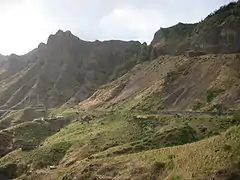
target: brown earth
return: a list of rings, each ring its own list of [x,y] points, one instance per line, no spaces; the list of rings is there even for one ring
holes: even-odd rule
[[[192,109],[197,103],[201,103],[202,107],[209,108],[217,104],[223,104],[228,108],[233,108],[238,106],[240,102],[240,73],[240,54],[231,54],[229,55],[207,55],[191,58],[183,56],[177,56],[173,57],[169,56],[162,56],[150,62],[139,64],[126,74],[115,81],[101,88],[92,96],[79,104],[81,108],[90,108],[97,107],[103,104],[110,106],[122,102],[130,101],[135,102],[143,102],[145,98],[154,93],[159,93],[159,98],[162,98],[164,107],[166,109]],[[209,101],[207,98],[210,93],[214,93],[214,97]]]

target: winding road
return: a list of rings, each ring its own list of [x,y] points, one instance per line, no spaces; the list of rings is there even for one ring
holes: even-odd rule
[[[195,117],[207,115],[208,116],[226,116],[233,115],[234,113],[234,111],[222,112],[207,112],[201,111],[203,112],[199,111],[183,111],[167,110],[161,110],[163,111],[158,111],[157,114],[162,114],[176,116],[190,116]]]

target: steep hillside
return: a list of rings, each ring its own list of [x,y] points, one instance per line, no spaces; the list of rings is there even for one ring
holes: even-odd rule
[[[195,24],[186,24],[180,23],[172,27],[168,28],[161,28],[155,35],[153,40],[151,44],[153,47],[153,53],[156,58],[156,55],[169,54],[182,54],[188,51],[192,50],[200,52],[209,53],[232,53],[239,52],[240,43],[240,1],[234,2],[222,7],[218,10],[208,16],[207,18],[200,22]]]
[[[81,40],[69,32],[58,31],[55,35],[51,35],[48,40],[47,44],[40,44],[38,48],[23,56],[12,55],[7,58],[7,64],[5,67],[5,72],[0,74],[0,83],[1,87],[0,94],[0,105],[3,108],[18,108],[30,105],[44,104],[45,106],[52,107],[60,106],[69,101],[69,103],[81,101],[90,95],[98,86],[110,81],[111,80],[122,74],[123,70],[126,71],[133,66],[136,61],[141,49],[141,44],[138,42],[109,41],[105,42],[95,41],[97,42],[88,42]]]
[[[179,54],[185,50],[189,46],[188,41],[189,41],[194,29],[196,28],[197,24],[188,24],[178,23],[177,25],[167,28],[160,28],[160,30],[155,33],[154,38],[151,44],[153,47],[153,53],[156,57],[158,55],[173,54]]]
[[[0,82],[0,105],[1,109],[12,108],[19,108],[31,105],[43,104],[48,107],[55,107],[70,104],[72,105],[84,100],[94,93],[101,85],[108,83],[127,72],[138,62],[142,62],[155,59],[162,55],[181,55],[185,54],[189,57],[212,53],[228,53],[239,52],[240,43],[239,6],[239,2],[235,2],[221,8],[207,17],[206,19],[199,23],[193,24],[185,24],[181,23],[169,28],[162,28],[156,33],[152,42],[149,46],[138,42],[109,41],[105,42],[96,41],[94,42],[88,42],[81,40],[69,32],[58,31],[55,35],[51,35],[48,40],[47,44],[40,44],[38,48],[23,56],[12,55],[5,57],[6,61],[1,65]],[[187,60],[185,66],[180,70],[173,70],[184,64],[180,59],[175,68],[175,61],[166,60],[167,65],[172,66],[168,68],[162,65],[155,71],[165,70],[160,79],[165,77],[165,72],[178,71],[174,73],[181,73],[182,69],[186,72],[188,68],[193,68],[194,60]],[[220,73],[220,66],[224,65],[220,61],[218,65],[218,70],[214,71],[215,77]],[[167,92],[167,95],[181,92],[180,86],[175,92]],[[190,103],[186,102],[181,108],[187,108]],[[118,91],[125,85],[121,85],[116,91]],[[210,84],[202,90],[208,90]],[[198,99],[201,92],[195,94]],[[146,88],[151,81],[144,84]],[[171,107],[173,102],[166,105]],[[210,59],[207,63],[211,66]],[[231,70],[231,64],[227,71]],[[174,83],[180,83],[177,79]],[[204,68],[199,73],[204,72]],[[234,63],[238,65],[238,62],[232,62]],[[141,75],[136,77],[140,79]],[[136,88],[135,92],[139,91]],[[211,56],[206,58],[212,58]]]
[[[156,111],[164,109],[175,110],[184,110],[188,109],[197,110],[214,110],[218,105],[222,105],[225,109],[237,108],[240,104],[240,54],[231,54],[229,55],[208,55],[190,58],[183,56],[177,56],[173,57],[169,56],[162,56],[150,62],[139,64],[126,74],[115,81],[101,88],[89,98],[87,100],[80,102],[80,108],[86,109],[99,107],[109,107],[118,109],[123,107],[128,109],[143,110],[147,111],[151,110]]]
[[[161,28],[154,36],[152,43],[148,46],[142,46],[141,53],[141,61],[130,71],[115,81],[102,87],[97,91],[87,100],[80,102],[80,108],[86,109],[98,107],[109,107],[118,109],[123,107],[128,109],[143,110],[152,110],[157,111],[165,109],[170,110],[183,110],[224,111],[237,108],[240,103],[240,53],[240,43],[240,23],[240,5],[238,1],[222,7],[218,10],[210,15],[200,23],[192,24],[185,24],[181,23],[169,28]],[[155,104],[154,108],[149,106]],[[145,62],[149,59],[153,60]]]
[[[240,180],[240,96],[239,1],[222,7],[200,23],[192,24],[186,24],[180,23],[172,27],[159,29],[150,45],[133,41],[127,42],[122,41],[88,42],[81,40],[69,32],[60,31],[49,37],[47,44],[41,44],[31,52],[22,56],[12,55],[4,57],[0,55],[0,126],[0,179],[39,180],[187,180]],[[30,105],[34,107],[22,108]]]

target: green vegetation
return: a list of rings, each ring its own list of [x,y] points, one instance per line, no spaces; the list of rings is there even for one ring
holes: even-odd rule
[[[220,116],[230,108],[239,108],[238,93],[239,75],[238,55],[208,55],[199,57],[193,57],[199,52],[192,48],[198,45],[205,47],[213,47],[223,39],[229,40],[231,35],[220,38],[213,36],[222,28],[227,28],[234,23],[239,23],[239,7],[239,3],[231,3],[210,15],[203,21],[198,24],[186,24],[180,23],[173,27],[161,29],[155,36],[156,38],[150,46],[135,43],[118,55],[112,52],[106,54],[108,60],[116,58],[118,62],[115,69],[107,69],[108,61],[101,63],[101,67],[93,61],[85,67],[89,71],[97,69],[98,73],[91,75],[92,81],[87,89],[92,92],[96,90],[96,82],[102,79],[112,80],[125,73],[125,75],[109,84],[103,86],[91,97],[78,106],[69,108],[67,103],[57,109],[51,109],[47,112],[28,108],[11,112],[0,120],[0,179],[55,179],[69,180],[74,179],[84,180],[89,179],[148,179],[152,180],[163,179],[175,180],[194,179],[220,179],[239,171],[240,155],[240,112],[236,111],[233,116]],[[174,109],[192,109],[196,111],[205,111],[218,112],[218,116],[211,116],[207,113],[182,113]],[[157,58],[158,54],[180,54],[186,50],[190,53],[191,57],[179,55],[175,57],[165,56]],[[45,115],[54,116],[63,116],[67,118],[60,120],[54,119],[34,119]],[[172,115],[158,114],[165,109],[172,109]],[[146,62],[155,55],[157,59]],[[70,83],[75,84],[73,88],[78,88],[80,84]],[[93,57],[98,56],[98,54],[92,53]],[[227,106],[232,101],[234,105]],[[66,76],[69,80],[73,76]],[[106,49],[113,48],[108,45]],[[66,101],[61,98],[61,103]],[[100,55],[102,50],[98,49]],[[134,69],[128,71],[135,65]],[[230,34],[226,30],[225,34]],[[237,174],[236,178],[240,178]]]
[[[198,100],[193,104],[192,110],[193,109],[195,111],[196,111],[202,108],[203,106],[204,108],[204,103]]]
[[[50,146],[45,146],[41,147],[36,150],[32,152],[30,156],[31,160],[30,160],[35,168],[42,168],[46,167],[50,165],[57,165],[64,156],[67,151],[71,146],[71,143],[62,141],[62,142],[57,143]]]
[[[195,149],[196,153],[202,149],[206,151],[208,145],[197,145],[199,144],[212,142],[213,137],[225,131],[236,123],[231,117],[178,117],[149,114],[126,111],[123,110],[118,112],[94,111],[84,113],[93,118],[89,123],[82,123],[77,120],[65,127],[55,134],[49,128],[47,124],[41,124],[29,122],[18,125],[12,129],[18,140],[23,140],[27,143],[35,142],[39,145],[32,149],[26,149],[26,151],[16,150],[0,159],[0,166],[8,164],[14,164],[28,166],[38,174],[38,179],[41,175],[37,171],[50,166],[56,166],[57,169],[49,171],[46,168],[45,173],[50,173],[49,177],[64,177],[69,178],[77,172],[81,173],[81,177],[95,177],[100,172],[109,172],[105,168],[114,169],[115,174],[121,173],[115,169],[119,165],[113,165],[120,163],[124,165],[123,169],[132,171],[131,178],[148,172],[147,176],[152,178],[161,177],[167,174],[173,177],[178,177],[185,178],[187,174],[181,172],[186,170],[179,165],[184,161],[191,163],[184,154],[188,146],[192,146],[190,152]],[[235,154],[237,150],[234,146],[231,139],[222,142],[220,146],[212,145],[224,153]],[[132,160],[137,158],[138,162],[134,170],[124,163],[126,159]],[[75,111],[65,109],[69,116],[75,114]],[[211,172],[211,168],[219,168],[210,164],[205,167]],[[139,159],[146,160],[143,164],[144,168],[139,165],[143,161]],[[193,167],[190,172],[198,172]],[[63,172],[72,172],[71,176]],[[30,173],[28,177],[37,176]],[[79,171],[75,168],[82,168]],[[100,165],[90,165],[96,163]],[[223,136],[219,135],[217,139]],[[214,153],[210,156],[214,157]]]
[[[213,105],[210,110],[210,111],[214,111],[218,113],[219,115],[222,114],[222,113],[227,111],[227,108],[222,104],[213,104]]]
[[[0,130],[3,129],[9,128],[9,127],[17,125],[25,122],[29,122],[36,118],[45,116],[46,114],[46,112],[42,110],[36,110],[32,108],[26,108],[22,110],[16,110],[9,113],[4,117],[1,119],[0,120]]]
[[[201,26],[214,26],[222,24],[224,21],[230,17],[231,17],[231,20],[233,20],[237,21],[239,16],[240,16],[240,6],[239,2],[232,2],[227,5],[221,7],[217,10],[209,15],[202,23]],[[235,17],[237,18],[232,18]],[[230,23],[232,22],[227,22]]]
[[[42,124],[31,122],[27,122],[29,123],[24,123],[16,126],[9,130],[14,132],[15,141],[22,141],[26,143],[31,143],[35,145],[39,144],[40,142],[53,133],[49,124],[48,123],[44,123]]]
[[[143,92],[136,96],[135,98],[124,101],[112,107],[115,110],[120,111],[118,110],[125,111],[129,111],[142,112],[155,113],[158,111],[163,109],[164,108],[163,101],[163,95],[159,92],[147,93],[149,92]]]
[[[208,91],[206,95],[206,101],[209,103],[213,101],[218,95],[219,93],[211,91]]]
[[[162,94],[158,92],[155,92],[146,97],[146,99],[144,99],[142,103],[138,104],[140,105],[136,107],[136,109],[147,112],[155,112],[164,108],[163,101],[163,96]]]
[[[233,120],[234,122],[239,124],[240,122],[240,110],[239,110],[235,112],[233,116]]]
[[[109,158],[92,159],[89,161],[82,161],[73,166],[72,171],[75,173],[68,174],[64,177],[71,179],[75,177],[82,179],[86,177],[96,178],[101,175],[102,178],[113,177],[117,177],[122,178],[121,174],[130,179],[134,178],[143,179],[148,179],[152,177],[163,179],[167,177],[171,179],[204,179],[214,174],[215,171],[224,169],[230,167],[234,160],[236,162],[240,162],[239,155],[240,151],[239,146],[240,134],[239,127],[236,126],[217,136],[194,143],[179,146],[157,149],[159,150],[144,151],[140,153],[127,154],[122,156],[117,156]],[[226,144],[232,148],[227,152],[223,149]],[[105,172],[116,172],[111,174]]]

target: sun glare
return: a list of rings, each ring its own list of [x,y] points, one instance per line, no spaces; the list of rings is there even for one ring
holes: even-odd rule
[[[2,25],[0,29],[0,41],[1,39],[0,47],[1,53],[5,55],[9,54],[13,52],[19,54],[23,54],[28,52],[31,48],[36,47],[42,40],[46,38],[48,33],[46,30],[46,20],[41,12],[40,8],[36,2],[30,1],[25,1],[16,5],[10,5],[0,12],[0,21]]]

